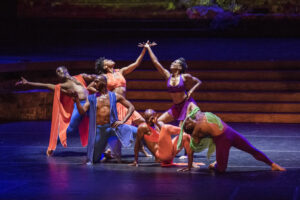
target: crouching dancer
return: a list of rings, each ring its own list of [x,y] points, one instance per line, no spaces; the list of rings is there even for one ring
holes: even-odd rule
[[[161,131],[159,128],[159,124],[157,122],[155,110],[149,109],[144,112],[146,123],[139,125],[138,130],[134,151],[135,157],[135,161],[130,165],[134,166],[138,166],[138,156],[140,144],[144,141],[146,146],[155,157],[156,161],[161,163],[162,166],[168,166],[173,165],[173,160],[178,153],[179,153],[184,146],[186,152],[191,153],[190,144],[189,145],[190,140],[190,136],[184,133],[182,141],[183,147],[177,151],[177,146],[178,136],[172,139],[172,135],[178,135],[180,132],[180,128],[175,126],[166,124],[161,127]],[[196,165],[193,167],[197,167]]]
[[[192,158],[187,168],[184,168],[180,171],[189,171],[192,167],[191,163],[193,159],[193,153],[198,147],[202,139],[206,137],[212,137],[214,143],[216,147],[216,162],[209,165],[209,168],[217,170],[219,172],[225,172],[227,166],[229,155],[229,151],[232,146],[235,147],[252,155],[255,159],[263,162],[270,166],[272,170],[277,171],[286,171],[286,169],[280,166],[272,161],[263,153],[251,145],[244,136],[243,136],[229,126],[218,117],[212,113],[208,112],[203,112],[197,111],[193,116],[189,116],[185,121],[184,126],[185,132],[191,134],[191,140],[190,145],[192,149],[192,155],[188,156]]]
[[[133,140],[132,131],[132,126],[124,124],[130,117],[134,110],[134,106],[121,95],[107,90],[107,80],[105,76],[99,75],[95,80],[95,87],[97,91],[95,94],[89,95],[87,100],[85,104],[81,105],[79,100],[76,94],[74,94],[74,100],[78,108],[79,113],[83,115],[88,111],[89,121],[89,127],[88,150],[87,154],[88,160],[88,164],[99,162],[107,144],[110,145],[119,162],[121,159],[121,147],[118,142],[119,139],[121,143],[125,148],[129,146]],[[125,118],[121,122],[118,119],[116,104],[118,102],[125,106],[128,110]]]

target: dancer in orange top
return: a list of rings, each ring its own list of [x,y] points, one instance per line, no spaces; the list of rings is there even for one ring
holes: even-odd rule
[[[95,67],[96,73],[105,75],[107,79],[107,86],[109,91],[112,91],[121,95],[126,98],[126,79],[123,77],[129,74],[137,68],[141,63],[145,53],[146,49],[144,47],[141,53],[134,63],[120,69],[115,69],[116,64],[113,60],[104,58],[105,57],[101,57],[96,60]],[[140,124],[145,122],[144,118],[136,111],[135,110],[133,114],[132,115],[125,124],[134,125],[140,125]],[[122,105],[123,104],[117,103],[117,109],[119,121],[125,118],[127,112],[127,108]],[[91,92],[96,92],[95,86],[95,83],[91,83],[88,87],[87,89]],[[141,151],[147,156],[151,156],[145,151],[143,147],[141,147]],[[156,44],[153,44],[149,43],[150,47]],[[137,132],[137,128],[136,131],[134,132]]]
[[[65,148],[67,145],[67,133],[74,132],[79,130],[82,146],[86,146],[88,141],[88,119],[83,117],[79,114],[71,96],[74,92],[78,94],[78,97],[82,104],[84,104],[88,94],[88,92],[86,89],[86,84],[85,80],[91,80],[93,77],[83,74],[84,75],[71,76],[68,71],[66,67],[61,66],[56,69],[56,73],[58,77],[63,83],[57,85],[48,83],[28,82],[23,76],[20,81],[15,84],[18,85],[28,85],[38,87],[42,87],[47,88],[54,91],[53,107],[52,114],[51,130],[50,135],[49,145],[47,151],[47,155],[51,156],[56,148],[57,140],[59,136],[61,143]]]
[[[173,160],[178,153],[180,152],[183,147],[187,152],[191,153],[190,142],[190,135],[183,133],[182,146],[178,151],[177,146],[178,136],[172,138],[172,135],[178,135],[181,129],[176,126],[166,124],[159,128],[159,124],[157,122],[157,116],[155,111],[151,109],[147,109],[144,114],[146,122],[138,126],[138,131],[134,150],[135,154],[135,161],[129,165],[134,166],[138,166],[138,149],[143,140],[150,151],[154,155],[157,162],[161,162],[161,166],[169,166],[174,165]],[[197,167],[194,163],[193,167]]]

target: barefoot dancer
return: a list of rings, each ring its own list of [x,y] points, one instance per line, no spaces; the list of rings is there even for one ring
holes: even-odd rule
[[[201,82],[198,78],[194,77],[189,74],[185,72],[187,68],[187,64],[183,58],[176,59],[170,66],[170,71],[166,69],[162,66],[153,52],[150,45],[147,43],[145,44],[140,44],[140,46],[144,46],[148,51],[151,59],[154,65],[159,72],[164,78],[167,82],[167,86],[173,102],[174,104],[169,110],[164,113],[158,118],[158,122],[161,126],[166,123],[173,122],[171,121],[177,120],[181,121],[185,119],[186,115],[188,109],[193,109],[197,107],[196,103],[191,96],[194,91],[200,86]],[[190,90],[187,92],[186,87]]]
[[[216,162],[211,164],[209,168],[215,169],[219,172],[225,172],[227,165],[229,155],[229,151],[232,146],[235,147],[252,155],[255,159],[263,162],[270,166],[272,170],[281,171],[285,171],[285,169],[272,161],[263,153],[251,145],[244,136],[243,136],[229,126],[218,117],[212,113],[208,112],[203,112],[197,111],[192,117],[188,117],[184,125],[185,131],[191,135],[191,139],[190,146],[193,151],[188,154],[189,159],[189,163],[188,167],[181,170],[182,171],[186,171],[190,170],[192,166],[193,156],[193,152],[202,147],[199,145],[204,138],[208,136],[212,138],[216,146]]]
[[[175,126],[164,124],[160,131],[158,127],[160,125],[156,124],[156,114],[153,109],[146,110],[144,115],[146,120],[146,125],[145,123],[141,124],[138,128],[138,132],[136,140],[134,152],[135,152],[135,161],[130,165],[138,166],[138,150],[141,142],[144,141],[146,145],[150,151],[155,157],[156,161],[161,162],[163,167],[164,166],[172,165],[174,157],[179,153],[181,149],[177,150],[177,146],[178,136],[172,139],[172,135],[178,135],[180,131],[180,128]],[[190,143],[190,136],[184,133],[182,141],[184,147],[187,152],[191,152],[190,146],[189,141]]]
[[[61,66],[56,69],[56,73],[58,77],[63,83],[55,85],[55,84],[44,83],[30,82],[22,77],[22,80],[16,83],[16,85],[28,85],[38,87],[42,87],[47,88],[54,91],[53,107],[52,116],[50,137],[49,144],[47,151],[47,156],[51,156],[56,148],[58,135],[62,144],[65,148],[67,145],[67,133],[78,132],[79,128],[82,146],[86,146],[88,138],[88,121],[84,119],[81,124],[82,117],[78,113],[77,109],[70,95],[75,92],[77,93],[80,101],[84,104],[86,97],[87,99],[88,92],[86,89],[86,83],[84,79],[90,76],[84,75],[71,76],[68,71],[66,67]]]
[[[120,69],[115,69],[115,62],[109,59],[102,57],[96,60],[95,68],[97,74],[102,74],[106,76],[107,80],[107,86],[109,91],[112,91],[121,95],[125,98],[126,96],[126,79],[123,77],[134,71],[141,63],[145,53],[146,49],[144,48],[139,56],[134,63]],[[125,124],[133,125],[133,124],[138,126],[146,121],[144,119],[136,110],[132,115]],[[123,104],[117,103],[117,107],[118,117],[121,121],[125,117],[127,112],[127,108],[122,105]],[[94,83],[92,83],[88,86],[88,90],[92,92],[95,92]],[[146,155],[147,156],[151,156],[151,155],[147,153],[142,144],[140,151]],[[137,127],[135,131],[134,129],[134,135],[136,135],[137,131]],[[155,44],[151,44],[149,45],[153,45]],[[109,156],[109,152],[108,150],[108,154]]]
[[[132,126],[124,124],[130,117],[134,110],[134,106],[121,95],[117,93],[107,91],[107,81],[105,75],[99,75],[95,80],[95,89],[100,92],[93,94],[88,96],[88,99],[83,106],[75,92],[74,99],[78,108],[79,113],[83,115],[87,112],[89,113],[89,124],[88,155],[87,153],[88,160],[88,164],[99,162],[102,154],[106,147],[107,143],[109,143],[118,160],[120,161],[120,156],[118,154],[120,147],[117,141],[121,141],[121,143],[125,148],[130,144],[133,138],[132,135]],[[116,104],[118,102],[127,108],[127,112],[125,118],[121,121],[118,120]]]

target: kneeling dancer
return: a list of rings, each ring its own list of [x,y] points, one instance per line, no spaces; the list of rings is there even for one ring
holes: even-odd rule
[[[207,137],[212,137],[214,143],[216,147],[216,162],[209,165],[209,168],[217,170],[219,172],[225,172],[228,163],[229,151],[232,146],[235,147],[252,155],[255,159],[263,162],[270,166],[272,170],[277,171],[286,171],[286,169],[280,166],[272,161],[262,152],[257,149],[249,143],[247,139],[229,126],[224,122],[217,116],[212,113],[208,112],[202,112],[195,110],[193,110],[194,115],[188,117],[184,124],[184,129],[186,133],[191,134],[191,140],[190,145],[193,150],[189,156],[191,159],[187,168],[184,168],[180,171],[187,171],[191,169],[192,165],[193,156],[193,152],[200,148],[196,146],[201,144],[201,140]]]

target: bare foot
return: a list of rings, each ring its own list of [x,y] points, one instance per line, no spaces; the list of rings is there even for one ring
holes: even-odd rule
[[[215,169],[216,161],[212,163],[211,163],[208,168],[211,169]]]
[[[145,146],[141,146],[141,147],[139,151],[139,152],[143,153],[146,157],[152,157],[152,155],[147,152],[144,147]]]
[[[179,160],[181,160],[187,159],[187,156],[185,155],[181,156],[180,155]]]
[[[48,157],[52,156],[54,151],[52,150],[48,150],[47,149],[46,154]]]
[[[199,164],[198,166],[197,163],[193,162],[192,167],[193,168],[200,168]]]
[[[275,163],[274,162],[271,166],[271,170],[274,171],[286,171],[286,169],[282,167]]]

